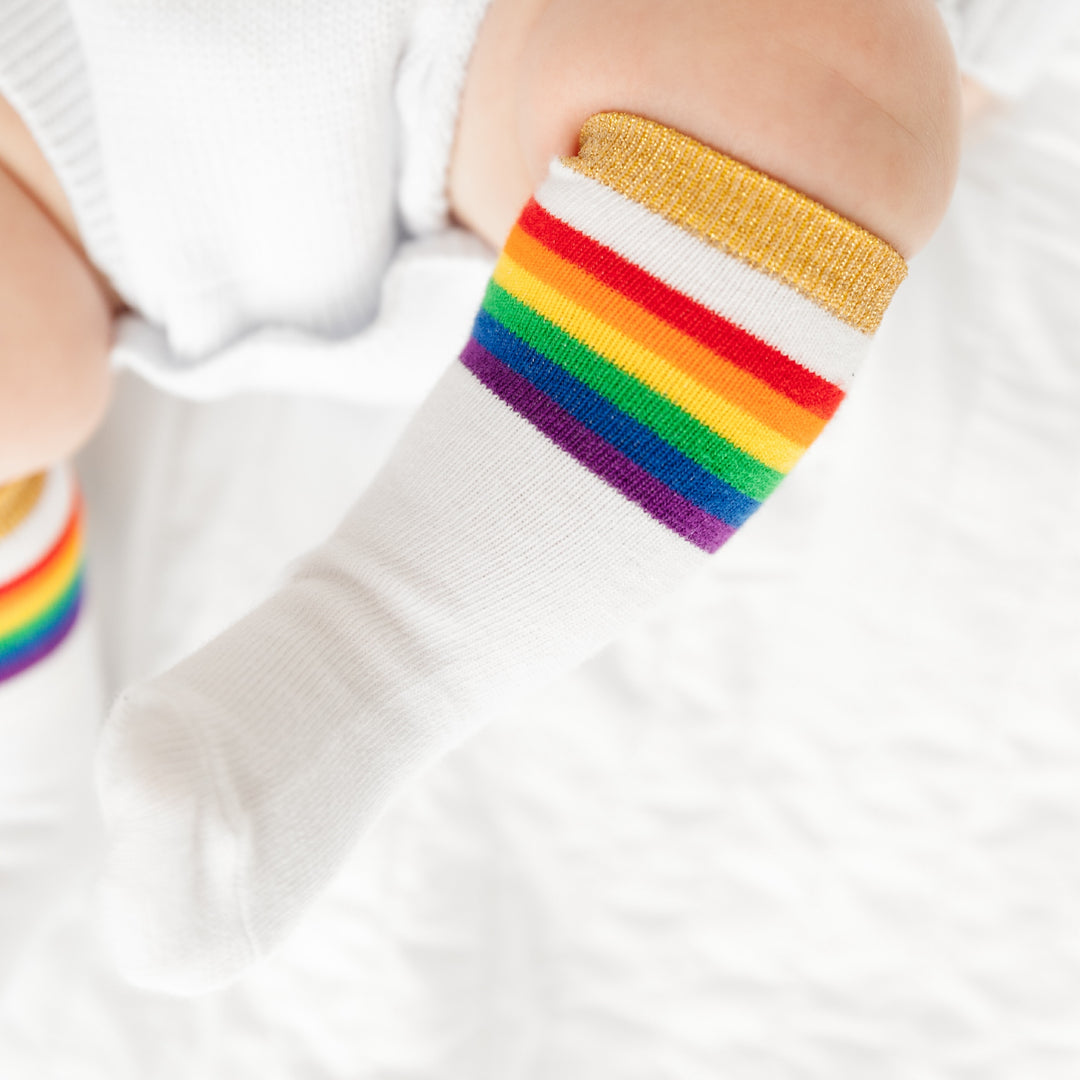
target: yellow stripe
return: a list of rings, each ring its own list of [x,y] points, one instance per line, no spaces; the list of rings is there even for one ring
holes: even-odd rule
[[[817,304],[864,333],[874,333],[907,268],[902,256],[884,241],[797,191],[676,131],[639,117],[621,113],[600,113],[588,119],[582,128],[578,156],[562,159],[565,165],[602,183],[692,233],[795,288]]]
[[[22,480],[0,486],[0,538],[14,531],[36,505],[44,488],[46,476],[43,472]]]
[[[668,399],[718,434],[769,467],[787,473],[806,449],[778,433],[748,413],[688,377],[661,357],[595,316],[531,274],[504,253],[500,258],[493,275],[494,281],[509,293],[620,369]]]
[[[556,253],[516,226],[503,247],[507,256],[541,280],[609,325],[622,331],[639,345],[665,358],[670,365],[704,388],[712,391],[775,431],[803,447],[808,447],[824,428],[826,421],[728,359]]]
[[[77,526],[54,559],[42,569],[41,573],[29,579],[21,586],[5,597],[0,598],[0,638],[23,626],[55,603],[70,585],[79,570],[81,550],[81,526]]]

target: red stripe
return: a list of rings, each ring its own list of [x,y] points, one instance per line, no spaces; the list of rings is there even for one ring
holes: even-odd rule
[[[51,561],[55,559],[78,527],[81,508],[81,498],[77,493],[73,501],[73,506],[70,516],[63,532],[46,554],[36,563],[23,573],[0,586],[0,601],[20,587],[24,583],[42,572]]]
[[[531,198],[517,222],[525,231],[553,251],[759,379],[822,419],[830,419],[844,396],[841,389],[792,360],[781,352],[659,280],[620,255],[547,212]]]

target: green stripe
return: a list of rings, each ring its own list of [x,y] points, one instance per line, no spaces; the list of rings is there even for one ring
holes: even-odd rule
[[[732,444],[665,397],[649,388],[549,321],[491,280],[484,300],[483,309],[513,333],[612,403],[617,408],[633,417],[706,470],[752,498],[761,501],[775,489],[783,475]]]
[[[43,611],[17,629],[0,638],[0,659],[44,633],[61,620],[66,612],[75,603],[81,583],[81,566],[79,571],[60,596]]]

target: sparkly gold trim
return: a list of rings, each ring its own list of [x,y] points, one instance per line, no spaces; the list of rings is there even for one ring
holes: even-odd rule
[[[866,333],[873,333],[908,269],[902,257],[884,241],[804,195],[672,129],[633,115],[613,112],[594,115],[582,127],[578,156],[563,159],[565,165],[597,180],[744,261],[780,279],[844,321]]]
[[[0,486],[0,538],[14,531],[35,506],[44,488],[45,474],[41,473],[19,481]]]

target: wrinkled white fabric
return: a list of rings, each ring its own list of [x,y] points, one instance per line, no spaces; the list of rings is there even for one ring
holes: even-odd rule
[[[998,97],[1009,99],[1020,97],[1039,81],[1048,64],[1066,47],[1071,33],[1080,22],[1080,5],[1074,0],[937,0],[955,46],[962,70]]]
[[[473,41],[488,0],[359,0],[311,5],[279,0],[146,0],[0,0],[0,90],[23,116],[65,188],[90,255],[136,312],[122,321],[114,359],[174,392],[207,398],[251,387],[373,400],[419,401],[437,374],[428,360],[435,342],[464,338],[489,256],[481,243],[448,226],[446,175],[462,83]]]

